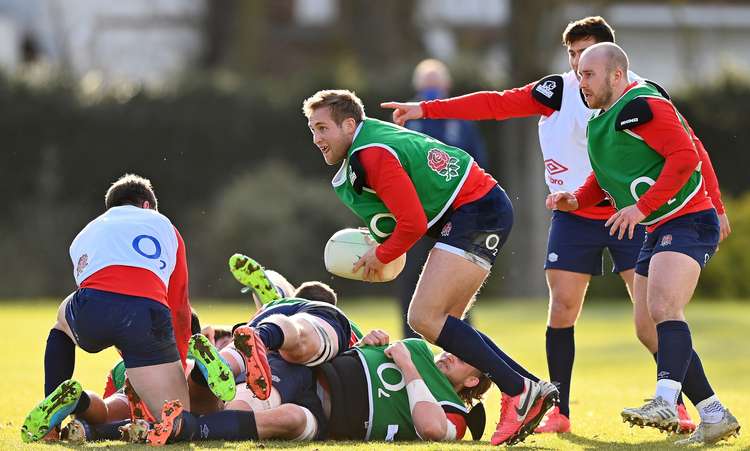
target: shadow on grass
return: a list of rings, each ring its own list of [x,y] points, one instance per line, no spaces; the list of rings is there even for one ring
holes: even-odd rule
[[[581,436],[571,433],[557,435],[561,440],[565,440],[573,444],[583,447],[584,449],[599,450],[605,449],[620,450],[669,449],[685,449],[685,445],[675,445],[674,442],[688,436],[674,436],[665,439],[636,443],[624,443],[615,441],[599,440],[592,438]],[[709,448],[713,449],[722,448],[733,448],[734,444],[730,441],[725,441],[714,445],[692,446],[691,449],[702,448]]]

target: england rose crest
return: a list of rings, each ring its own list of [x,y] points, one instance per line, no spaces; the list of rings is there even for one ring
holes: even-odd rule
[[[76,269],[76,274],[77,276],[81,274],[88,264],[88,254],[84,254],[79,258]]]
[[[427,157],[428,166],[434,171],[445,178],[446,182],[450,181],[453,178],[459,176],[459,170],[458,159],[447,154],[446,152],[436,148],[433,148],[428,152]]]

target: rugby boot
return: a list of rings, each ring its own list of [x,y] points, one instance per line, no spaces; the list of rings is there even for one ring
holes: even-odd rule
[[[148,432],[146,439],[146,444],[153,446],[164,446],[170,437],[176,433],[175,428],[176,420],[181,414],[183,410],[182,404],[179,400],[165,401],[162,409],[161,422],[153,424],[152,428]]]
[[[267,276],[262,266],[253,259],[242,254],[236,253],[229,258],[229,267],[230,271],[237,281],[248,289],[242,289],[243,294],[251,289],[263,305],[281,298],[275,286]]]
[[[696,430],[696,425],[690,416],[684,403],[677,403],[677,410],[679,421],[679,428],[677,432],[680,434],[690,434]]]
[[[259,400],[264,400],[268,399],[271,393],[272,385],[271,372],[266,353],[266,348],[255,330],[248,326],[240,326],[234,332],[234,343],[235,347],[244,358],[246,367],[246,382],[247,386]]]
[[[722,440],[728,439],[734,436],[739,436],[740,430],[740,425],[735,417],[730,413],[728,409],[724,409],[723,418],[717,423],[708,423],[701,421],[696,430],[686,439],[676,441],[674,445],[690,445],[694,444],[703,445],[709,445],[714,444]]]
[[[81,445],[85,443],[91,435],[90,426],[85,420],[73,419],[61,430],[60,435],[61,440],[64,440],[72,444]]]
[[[559,407],[555,406],[546,415],[544,419],[534,431],[536,433],[566,433],[570,432],[570,421],[568,417],[560,413]]]
[[[557,388],[554,384],[540,379],[537,383],[539,386],[541,394],[540,399],[533,405],[524,421],[521,429],[518,435],[505,442],[510,446],[523,441],[529,435],[533,433],[543,419],[546,412],[559,403],[559,392]]]
[[[124,392],[128,400],[128,405],[130,413],[131,423],[138,419],[142,419],[151,422],[155,421],[155,417],[152,415],[147,406],[142,400],[135,390],[127,377],[126,376],[124,383]]]
[[[194,359],[195,363],[207,382],[210,390],[216,397],[223,401],[231,401],[235,396],[236,390],[235,379],[230,367],[220,355],[218,351],[210,342],[206,337],[200,334],[194,334],[189,341],[189,351]]]
[[[36,406],[27,416],[21,429],[21,437],[24,443],[38,441],[47,435],[49,431],[60,426],[63,420],[73,412],[80,398],[82,391],[81,384],[74,380],[66,380],[59,385],[56,389]]]
[[[621,413],[624,422],[630,423],[632,427],[636,425],[642,427],[646,426],[653,427],[661,431],[668,433],[675,433],[679,428],[679,419],[676,407],[660,397],[656,397],[651,399],[646,399],[646,403],[642,406],[637,408],[626,408]]]
[[[525,379],[523,392],[516,396],[510,396],[504,393],[502,395],[501,413],[496,429],[491,438],[491,444],[495,446],[505,443],[511,444],[521,442],[531,433],[543,416],[540,403],[543,399],[542,389],[538,383]],[[534,422],[536,419],[536,423],[530,428],[523,428]],[[532,415],[534,410],[539,418],[534,418]]]

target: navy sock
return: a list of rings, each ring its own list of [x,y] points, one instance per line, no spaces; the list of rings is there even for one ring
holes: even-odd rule
[[[258,440],[258,435],[254,412],[250,411],[227,410],[205,415],[197,418],[196,430],[199,434],[190,438],[193,440],[227,440],[231,441],[252,440]]]
[[[504,393],[511,396],[516,396],[522,393],[524,388],[524,378],[510,367],[506,362],[496,355],[492,349],[475,329],[457,318],[449,315],[435,343],[445,350],[455,355],[463,361],[485,373],[500,389]]]
[[[681,391],[677,399],[677,404],[684,404],[684,399]],[[658,352],[656,352],[652,354],[654,358],[655,361],[658,365]],[[686,374],[686,378],[687,380],[687,376]],[[684,391],[684,387],[683,385],[683,389]]]
[[[82,391],[81,395],[77,404],[75,408],[71,414],[81,414],[89,408],[90,404],[90,398],[88,394],[84,391]]]
[[[282,347],[284,340],[284,333],[280,326],[269,322],[265,322],[255,327],[255,329],[268,350],[277,350]]]
[[[476,331],[483,339],[486,344],[493,350],[495,354],[508,364],[512,369],[522,376],[535,382],[541,380],[536,376],[528,371],[500,349],[496,345],[490,338],[480,331],[476,330]],[[463,321],[470,325],[470,323],[465,319]]]
[[[694,405],[714,395],[714,392],[705,374],[701,360],[695,350],[692,350],[692,356],[690,360],[685,377],[683,381],[682,389],[685,394],[691,401]]]
[[[664,379],[669,379],[682,383],[685,377],[692,355],[692,344],[690,331],[686,322],[674,320],[670,320],[661,322],[656,326],[657,330],[659,349],[657,356],[657,380]]]
[[[87,436],[87,441],[121,440],[121,434],[118,427],[124,426],[130,423],[130,419],[110,423],[98,424],[93,424],[87,423],[88,427]]]
[[[559,412],[567,417],[570,417],[569,398],[575,352],[574,326],[563,328],[553,328],[548,326],[546,332],[546,353],[550,379],[558,388],[560,395]]]
[[[179,420],[181,423],[180,432],[172,437],[171,441],[179,441],[177,442],[191,441],[195,435],[198,430],[197,426],[198,418],[194,415],[187,411],[183,411],[180,415]]]
[[[60,330],[52,328],[50,332],[47,341],[44,358],[45,382],[44,390],[46,397],[60,385],[64,381],[72,378],[75,365],[75,344],[66,333]]]

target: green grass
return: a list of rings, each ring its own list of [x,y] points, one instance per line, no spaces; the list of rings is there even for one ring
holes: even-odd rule
[[[611,449],[630,450],[675,448],[665,436],[649,429],[630,428],[621,422],[619,412],[624,407],[637,405],[654,390],[655,363],[634,336],[629,303],[607,304],[589,300],[576,329],[577,346],[571,399],[573,433],[561,435],[532,435],[516,449]],[[37,300],[17,300],[0,303],[0,316],[6,326],[0,363],[0,450],[17,448],[52,450],[70,446],[41,444],[23,445],[20,441],[19,427],[29,409],[40,399],[43,389],[43,354],[46,338],[56,312],[56,304],[51,301]],[[695,347],[701,355],[706,370],[719,397],[745,425],[750,424],[750,350],[747,335],[750,330],[750,303],[706,302],[690,305],[688,312]],[[476,306],[474,317],[478,326],[496,340],[501,347],[532,371],[543,377],[547,376],[544,343],[546,307],[542,302],[505,302],[484,300]],[[380,450],[401,448],[439,450],[466,449],[489,449],[488,440],[499,412],[499,394],[493,389],[487,399],[488,424],[483,443],[468,442],[444,444],[316,443],[299,447],[305,449],[337,449]],[[366,329],[377,327],[393,331],[400,330],[394,302],[387,299],[368,299],[357,302],[344,302],[343,307],[356,322]],[[103,390],[106,372],[118,356],[113,350],[108,350],[92,356],[78,350],[75,376],[87,389]],[[249,304],[203,301],[195,303],[204,323],[232,324],[250,315]],[[251,442],[239,443],[205,442],[177,447],[196,449],[257,449],[261,445]],[[719,447],[725,449],[750,449],[748,433]],[[263,442],[264,447],[297,448],[299,444],[290,442]],[[124,443],[106,442],[87,447],[130,448]],[[695,419],[697,415],[691,405],[690,410]]]

